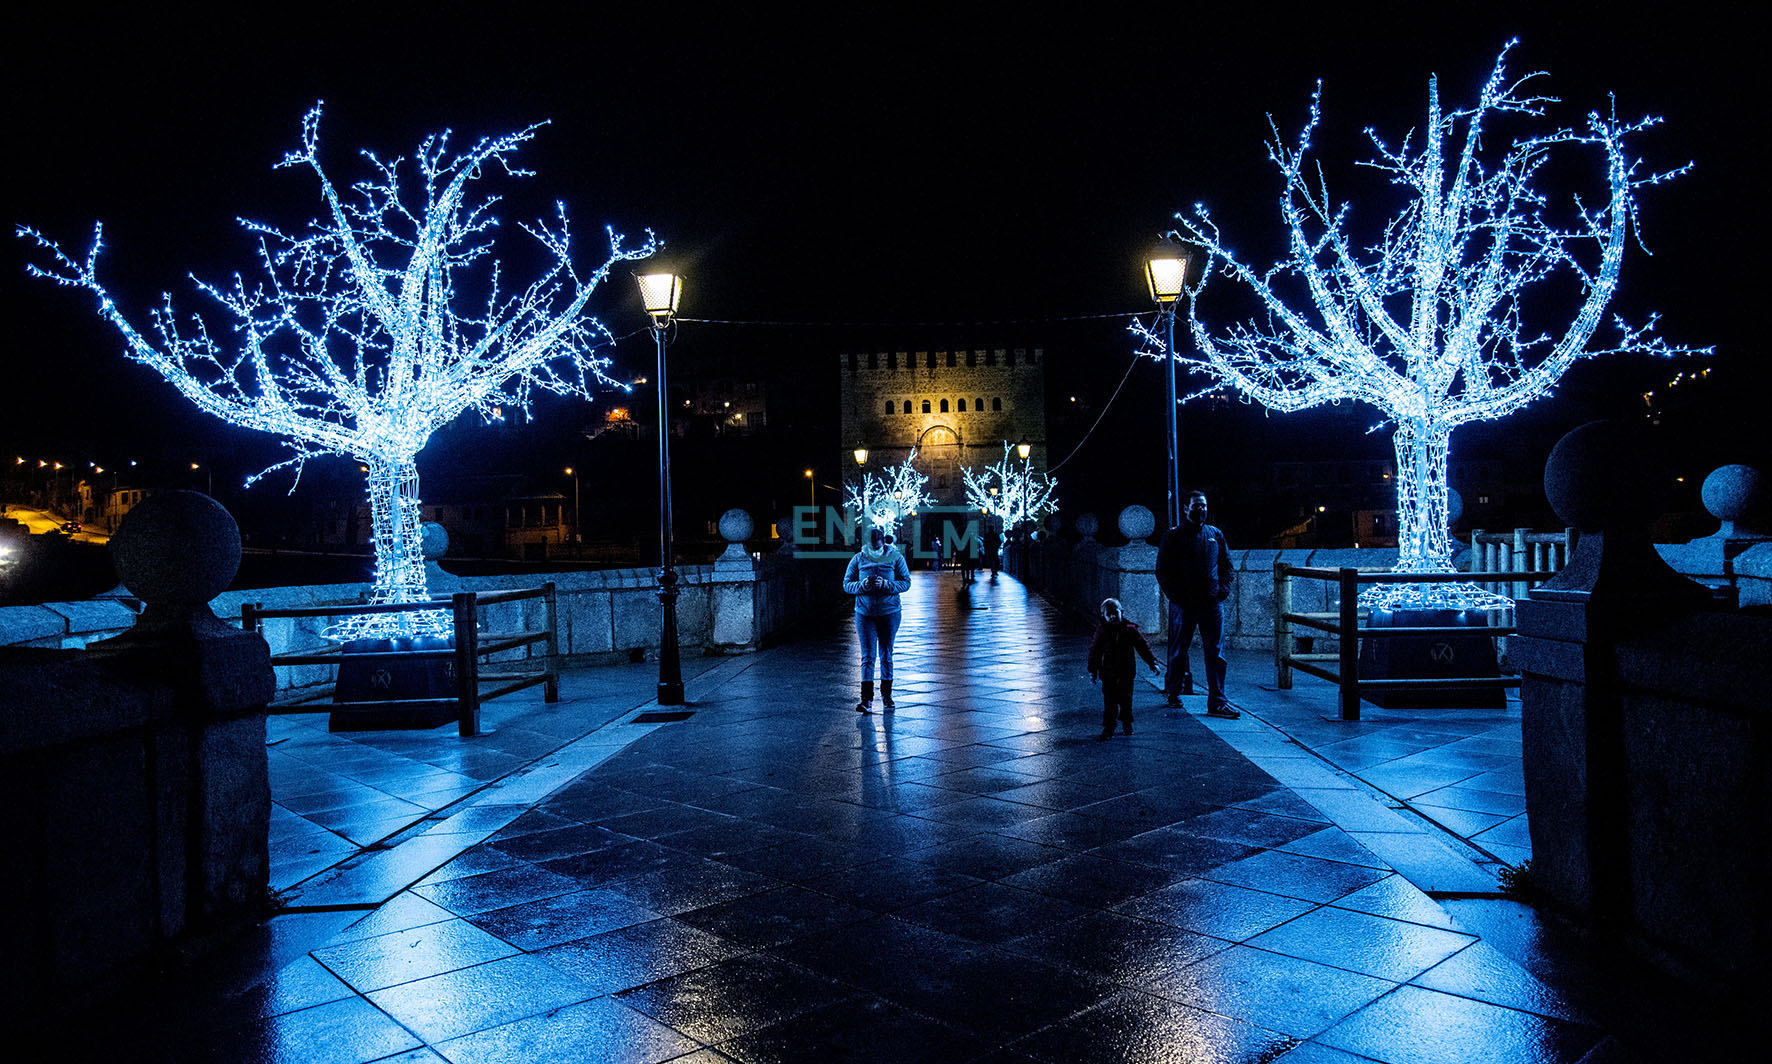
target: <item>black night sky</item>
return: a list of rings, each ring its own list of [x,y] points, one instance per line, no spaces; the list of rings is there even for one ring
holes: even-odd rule
[[[506,225],[565,203],[583,240],[605,225],[659,234],[689,286],[673,357],[731,356],[814,378],[842,351],[871,346],[1044,344],[1052,406],[1078,395],[1078,423],[1052,429],[1055,461],[1101,411],[1131,360],[1124,316],[1147,310],[1138,257],[1175,211],[1204,201],[1248,258],[1265,263],[1281,244],[1274,172],[1265,159],[1268,113],[1289,137],[1302,123],[1316,78],[1325,81],[1325,124],[1317,139],[1338,190],[1381,218],[1394,209],[1385,188],[1346,165],[1365,156],[1364,125],[1394,137],[1420,123],[1430,73],[1450,100],[1471,99],[1505,40],[1520,37],[1512,70],[1545,69],[1568,122],[1615,97],[1620,115],[1661,114],[1666,124],[1634,142],[1653,167],[1696,161],[1692,174],[1642,195],[1644,253],[1633,247],[1614,309],[1635,320],[1657,310],[1670,341],[1717,347],[1710,377],[1664,396],[1661,438],[1691,487],[1719,462],[1772,460],[1761,409],[1772,377],[1761,337],[1749,334],[1761,184],[1748,159],[1764,120],[1752,99],[1764,84],[1744,9],[1677,8],[1679,21],[1626,21],[1618,4],[1530,5],[1421,23],[1413,5],[1319,5],[1309,17],[1265,5],[1246,19],[1169,4],[1161,16],[1108,4],[1043,19],[1024,6],[995,9],[727,6],[710,19],[681,6],[619,9],[439,4],[235,7],[214,11],[139,4],[120,17],[89,7],[11,16],[5,117],[12,192],[9,216],[83,250],[93,220],[107,225],[102,273],[138,322],[163,288],[195,306],[186,272],[214,278],[252,263],[236,215],[297,227],[317,209],[312,180],[270,166],[297,141],[303,110],[324,97],[323,143],[336,179],[352,176],[356,148],[406,155],[426,133],[450,126],[463,141],[551,120],[521,159],[538,176],[506,187]],[[277,456],[268,443],[208,422],[144,368],[128,363],[86,295],[24,276],[33,249],[15,240],[0,286],[9,322],[3,453],[109,463],[138,452],[202,454],[248,473]],[[1224,454],[1388,454],[1367,410],[1267,416],[1235,407],[1187,407],[1187,479],[1211,482]],[[1155,502],[1161,475],[1159,372],[1142,365],[1067,472],[1080,509]],[[1547,447],[1567,428],[1602,415],[1642,416],[1641,392],[1699,364],[1627,359],[1579,365],[1556,396],[1497,428],[1477,427],[1454,438],[1454,448]],[[644,373],[652,352],[630,282],[619,278],[595,309],[620,337],[618,364]],[[420,468],[514,460],[460,426],[439,435]],[[843,444],[810,414],[807,463]],[[548,406],[537,413],[570,440],[585,411]],[[679,504],[716,513],[728,503],[711,499]]]

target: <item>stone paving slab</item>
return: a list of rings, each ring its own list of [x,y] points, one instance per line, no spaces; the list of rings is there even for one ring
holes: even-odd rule
[[[698,1061],[884,1060],[1227,1061],[1433,1060],[1492,1043],[1543,1061],[1579,1061],[1606,1036],[1571,1005],[1464,929],[1399,869],[1447,890],[1458,862],[1493,888],[1493,878],[1402,806],[1312,754],[1256,715],[1225,722],[1163,708],[1155,691],[1140,692],[1133,732],[1099,743],[1099,696],[1082,669],[1088,636],[1009,579],[973,585],[971,610],[959,608],[956,577],[919,574],[899,637],[899,712],[861,715],[852,711],[858,656],[846,629],[724,662],[690,686],[692,718],[648,728],[605,721],[471,799],[434,813],[296,895],[308,904],[382,904],[215,1012],[202,1031],[170,1035],[161,1059],[319,1059],[351,1059]],[[409,759],[449,772],[475,760],[441,751]],[[432,743],[467,754],[475,746],[446,736]],[[1427,868],[1430,843],[1448,863]],[[388,737],[416,755],[425,745]]]

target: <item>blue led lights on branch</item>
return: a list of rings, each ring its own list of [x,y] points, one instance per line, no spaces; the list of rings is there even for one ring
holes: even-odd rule
[[[921,507],[933,505],[937,500],[923,491],[929,478],[917,472],[913,466],[917,452],[913,449],[902,464],[885,469],[880,475],[865,472],[858,481],[846,482],[844,508],[865,527],[879,527],[888,532],[894,532],[905,517],[915,515]]]
[[[1056,479],[1033,470],[1031,460],[1024,457],[1018,461],[1011,455],[1012,445],[1004,442],[1004,460],[976,475],[969,467],[962,470],[968,506],[999,519],[1005,532],[1012,531],[1024,522],[1035,521],[1046,514],[1057,512]]]
[[[1526,92],[1536,73],[1510,82],[1504,70],[1509,43],[1472,108],[1444,111],[1432,78],[1423,136],[1393,149],[1368,130],[1376,155],[1365,163],[1407,194],[1409,203],[1366,241],[1350,235],[1351,205],[1331,199],[1324,177],[1305,164],[1320,117],[1321,83],[1295,148],[1281,143],[1276,126],[1269,154],[1285,181],[1279,204],[1289,235],[1288,256],[1261,273],[1227,250],[1207,209],[1197,205],[1192,216],[1177,215],[1177,236],[1207,251],[1217,270],[1255,293],[1265,314],[1215,331],[1198,318],[1199,297],[1214,270],[1204,270],[1188,298],[1190,331],[1200,356],[1186,365],[1270,408],[1289,411],[1347,400],[1371,404],[1392,424],[1397,470],[1398,572],[1451,573],[1452,542],[1448,528],[1447,465],[1450,433],[1467,422],[1499,418],[1550,392],[1577,358],[1635,352],[1662,356],[1709,352],[1669,345],[1654,333],[1655,317],[1636,325],[1614,316],[1615,336],[1594,344],[1637,221],[1636,190],[1676,177],[1690,167],[1652,173],[1625,152],[1625,141],[1659,119],[1620,122],[1613,114],[1590,113],[1583,125],[1509,139],[1485,124],[1543,118],[1555,99]],[[1512,602],[1468,584],[1372,585],[1360,597],[1371,608],[1503,609]],[[1550,199],[1532,183],[1548,160],[1589,149],[1604,169],[1603,195],[1591,204],[1579,198],[1555,220]],[[1556,337],[1529,329],[1523,307],[1526,292],[1543,282],[1578,295],[1572,319]],[[1135,325],[1148,350],[1165,355],[1163,338]],[[1531,314],[1542,320],[1545,292]]]
[[[129,356],[151,367],[203,411],[235,424],[277,435],[296,453],[255,477],[323,455],[348,455],[366,466],[375,560],[373,603],[428,602],[422,551],[416,458],[434,431],[472,407],[489,421],[502,417],[507,405],[526,410],[533,389],[588,398],[595,383],[624,388],[604,375],[608,360],[595,354],[612,336],[584,310],[594,290],[617,263],[651,255],[655,240],[631,250],[610,230],[608,258],[588,273],[572,261],[571,232],[562,204],[552,220],[521,226],[551,257],[543,274],[521,290],[505,289],[494,249],[496,196],[469,196],[469,186],[494,165],[510,176],[532,176],[509,160],[540,126],[480,141],[463,153],[450,151],[448,131],[425,138],[412,160],[363,154],[372,173],[341,191],[326,174],[319,158],[319,103],[303,119],[302,146],[277,165],[312,169],[325,205],[324,215],[296,234],[242,219],[258,246],[259,277],[196,286],[232,319],[213,329],[201,315],[178,316],[168,294],[151,316],[151,336],[135,329],[96,277],[103,228],[99,227],[82,262],[33,229],[18,230],[53,256],[48,268],[31,267],[32,274],[96,293],[100,314],[122,332]],[[338,639],[450,634],[447,611],[358,616],[326,633]]]

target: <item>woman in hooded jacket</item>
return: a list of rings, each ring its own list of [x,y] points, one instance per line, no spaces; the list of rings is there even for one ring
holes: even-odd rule
[[[860,713],[871,713],[875,675],[875,657],[879,657],[882,703],[888,712],[895,708],[892,696],[893,669],[892,645],[902,614],[900,595],[910,587],[909,566],[884,529],[876,526],[868,529],[866,542],[849,563],[844,578],[844,592],[855,596],[855,616],[863,663],[860,700],[855,708]]]

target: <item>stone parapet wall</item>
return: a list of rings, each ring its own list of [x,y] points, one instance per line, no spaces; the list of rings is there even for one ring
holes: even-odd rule
[[[840,568],[779,553],[733,563],[679,567],[678,635],[684,653],[726,654],[753,651],[773,642],[805,618],[829,612],[840,597]],[[461,591],[490,591],[535,587],[548,580],[556,585],[560,649],[567,665],[622,663],[636,654],[656,654],[661,638],[661,614],[656,592],[656,569],[632,569],[472,577],[433,573],[431,591],[439,597]],[[70,649],[121,633],[135,622],[135,611],[118,599],[0,608],[0,645]],[[354,604],[370,590],[368,582],[228,591],[209,603],[216,616],[238,625],[244,604],[258,604],[269,609]],[[320,646],[325,618],[267,618],[262,629],[274,655]],[[545,606],[540,599],[486,606],[481,612],[488,632],[541,628]],[[332,665],[280,667],[279,687],[300,687],[331,680]],[[522,648],[505,654],[520,658],[541,648]]]
[[[1128,615],[1157,643],[1166,641],[1166,607],[1155,578],[1155,546],[1137,542],[1121,547],[1104,547],[1089,537],[1074,545],[1058,537],[1046,536],[1011,554],[1010,570],[1053,601],[1082,616],[1094,618],[1100,602],[1109,596],[1120,599]],[[1226,641],[1231,648],[1271,651],[1274,643],[1274,571],[1277,560],[1291,565],[1325,568],[1390,568],[1396,561],[1395,549],[1350,549],[1294,550],[1248,549],[1229,552],[1236,572],[1233,594],[1226,604]],[[1293,612],[1330,612],[1337,608],[1340,593],[1332,582],[1306,579],[1293,580]],[[1316,650],[1333,651],[1336,642],[1331,636],[1318,637]]]

